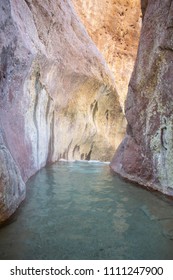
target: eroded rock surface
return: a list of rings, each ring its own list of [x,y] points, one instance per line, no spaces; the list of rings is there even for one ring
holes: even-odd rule
[[[126,136],[115,155],[113,160],[111,166],[114,171],[131,180],[139,183],[159,190],[168,195],[173,195],[173,108],[173,97],[172,93],[173,83],[172,77],[173,73],[173,66],[172,62],[173,58],[173,2],[170,0],[163,1],[159,0],[149,1],[145,11],[141,37],[138,55],[134,71],[130,82],[126,107],[126,115],[128,123]]]
[[[87,159],[110,160],[112,153],[119,144],[124,134],[124,117],[119,102],[113,79],[105,61],[88,35],[76,14],[70,1],[66,0],[24,0],[1,0],[0,5],[0,108],[0,122],[3,138],[3,145],[1,153],[1,173],[9,176],[8,184],[1,178],[1,201],[6,188],[13,189],[17,192],[17,183],[12,184],[13,179],[13,174],[17,169],[16,176],[26,181],[29,177],[42,167],[61,158],[70,159]],[[9,191],[8,200],[6,204],[6,214],[0,214],[0,221],[12,213],[23,196],[23,191],[20,198],[13,195],[12,191]],[[8,173],[10,167],[14,172]],[[10,204],[10,212],[8,209]]]
[[[9,151],[5,145],[4,144],[1,135],[0,136],[0,222],[2,222],[6,220],[16,209],[19,205],[21,201],[25,198],[25,185],[21,177],[19,168],[16,165]]]
[[[124,107],[124,101],[127,95],[128,85],[131,75],[133,69],[137,51],[138,44],[141,25],[141,9],[140,0],[101,0],[72,0],[77,11],[86,27],[89,34],[103,55],[114,74],[117,89],[120,99],[122,107]]]

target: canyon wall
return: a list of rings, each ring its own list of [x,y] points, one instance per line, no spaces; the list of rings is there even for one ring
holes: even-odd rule
[[[1,0],[0,5],[0,222],[4,221],[13,213],[25,196],[25,181],[39,169],[47,164],[62,158],[70,160],[75,159],[94,159],[106,161],[110,160],[113,152],[122,140],[124,133],[124,116],[121,109],[115,86],[114,80],[103,58],[85,30],[69,0]]]
[[[124,108],[124,102],[126,98],[128,89],[128,85],[135,62],[141,26],[141,11],[140,0],[84,0],[72,0],[73,3],[89,34],[104,57],[107,63],[114,74],[117,89],[122,107]]]
[[[152,1],[142,1],[143,5],[143,22],[142,31],[137,59],[135,67],[129,86],[128,95],[126,103],[126,115],[128,124],[126,136],[116,153],[111,164],[111,168],[117,173],[130,180],[158,190],[169,195],[173,195],[173,96],[172,92],[173,84],[173,62],[173,1],[169,0],[162,1],[160,0],[154,0]]]

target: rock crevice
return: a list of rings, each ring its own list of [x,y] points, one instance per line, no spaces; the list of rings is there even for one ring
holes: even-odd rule
[[[124,108],[124,102],[126,98],[128,88],[128,84],[131,76],[137,51],[141,26],[141,13],[140,0],[117,0],[119,1],[112,0],[106,1],[108,0],[72,0],[73,3],[77,11],[89,34],[104,57],[108,65],[112,71],[116,82],[116,86],[122,108]]]

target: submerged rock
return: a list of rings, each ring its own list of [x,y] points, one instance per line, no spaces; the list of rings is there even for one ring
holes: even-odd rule
[[[157,0],[153,1],[143,1],[143,25],[137,59],[135,67],[129,86],[128,95],[126,103],[127,133],[125,138],[115,154],[110,167],[116,172],[120,174],[124,177],[141,184],[158,190],[169,195],[173,195],[173,116],[172,111],[173,105],[172,90],[173,84],[172,80],[173,68],[172,59],[173,61],[173,34],[172,30],[173,24],[173,2],[170,0],[165,1]]]
[[[3,172],[8,172],[9,166],[7,162],[13,162],[12,170],[18,170],[15,178],[26,181],[29,177],[42,167],[61,158],[70,159],[95,159],[109,161],[113,152],[121,141],[124,134],[124,116],[121,109],[113,78],[103,58],[86,32],[69,0],[45,0],[1,0],[0,5],[0,19],[1,25],[0,36],[0,125],[3,135],[3,140],[8,150],[6,154],[7,159],[5,165],[0,162]],[[14,199],[13,192],[9,192],[8,198],[10,209],[6,214],[0,214],[0,220],[9,215],[14,211],[19,202],[23,198],[23,194],[18,194],[19,198]],[[0,179],[2,194],[6,188],[6,182]],[[7,188],[13,188],[12,182]],[[17,183],[14,188],[17,190]]]

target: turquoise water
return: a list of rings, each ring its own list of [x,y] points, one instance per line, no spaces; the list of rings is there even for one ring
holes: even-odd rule
[[[111,174],[108,165],[100,163],[78,162],[58,162],[58,163],[43,169],[28,181],[27,186],[27,198],[8,225],[0,229],[0,259],[173,259],[173,201],[157,193],[152,193],[122,180],[118,177]]]

